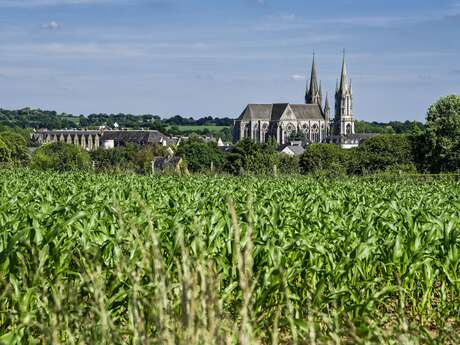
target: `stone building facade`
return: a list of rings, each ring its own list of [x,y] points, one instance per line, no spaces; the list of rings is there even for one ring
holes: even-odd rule
[[[90,151],[96,150],[100,147],[106,149],[110,149],[119,146],[125,146],[128,144],[135,144],[141,146],[152,144],[158,144],[163,146],[167,146],[168,137],[158,131],[154,130],[149,131],[125,130],[112,131],[112,130],[101,131],[81,130],[43,130],[32,133],[31,140],[38,145],[56,142],[62,142],[75,145],[85,150]]]
[[[351,82],[348,78],[345,57],[343,59],[340,79],[337,83],[335,95],[335,115],[332,120],[328,96],[326,95],[323,106],[323,98],[322,87],[318,80],[315,58],[313,58],[310,80],[305,93],[305,104],[249,104],[234,123],[233,132],[233,139],[235,143],[247,138],[259,143],[266,143],[271,137],[280,145],[288,144],[292,135],[302,133],[309,143],[322,143],[326,142],[335,143],[342,146],[340,142],[347,142],[347,146],[357,146],[359,140],[355,138],[355,127],[353,111],[353,98]]]
[[[75,145],[80,147],[85,150],[91,151],[96,150],[101,146],[102,142],[102,133],[99,131],[90,131],[68,130],[60,130],[52,131],[45,130],[32,133],[31,137],[31,141],[39,145],[49,144],[55,142],[62,142]]]

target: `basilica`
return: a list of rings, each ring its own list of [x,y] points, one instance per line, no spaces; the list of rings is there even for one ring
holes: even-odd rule
[[[271,137],[280,145],[286,145],[295,134],[303,133],[309,143],[333,143],[345,148],[358,146],[360,139],[355,133],[353,111],[353,97],[351,81],[348,80],[346,61],[343,57],[341,75],[337,82],[335,94],[335,116],[331,119],[331,111],[328,96],[323,99],[322,87],[318,80],[315,58],[313,57],[311,76],[305,94],[305,104],[291,104],[287,103],[273,104],[249,104],[234,123],[233,132],[234,143],[247,138],[259,143],[266,143]]]

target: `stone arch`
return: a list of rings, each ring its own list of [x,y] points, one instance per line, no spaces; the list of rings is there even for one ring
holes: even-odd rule
[[[346,126],[346,135],[351,135],[352,133],[352,126],[349,122]]]
[[[250,138],[251,131],[251,127],[250,123],[246,123],[248,124],[245,124],[243,128],[242,139]]]
[[[312,140],[315,144],[316,143],[320,142],[320,136],[318,123],[317,125],[316,123],[312,125]]]
[[[258,142],[259,140],[259,125],[258,123],[254,123],[252,127],[252,137],[254,142]]]
[[[268,137],[269,125],[268,123],[263,123],[261,127],[261,133],[262,143],[264,143],[268,141]]]

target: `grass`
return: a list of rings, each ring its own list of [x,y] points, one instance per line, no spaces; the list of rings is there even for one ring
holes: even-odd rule
[[[339,180],[300,178],[162,177],[44,173],[27,170],[0,170],[0,343],[11,344],[411,344],[459,344],[460,338],[460,183],[446,180],[433,181],[368,179],[350,178]]]

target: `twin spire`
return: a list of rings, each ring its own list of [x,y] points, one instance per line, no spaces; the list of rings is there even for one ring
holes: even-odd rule
[[[315,53],[313,53],[313,59],[311,71],[311,75],[306,89],[305,100],[306,104],[317,104],[322,106],[323,97],[322,96],[322,86],[320,81],[318,85],[318,81],[317,72],[315,58]],[[345,58],[345,49],[343,52],[342,71],[341,69],[340,85],[337,79],[336,90],[336,95],[346,95],[347,93],[351,93],[352,88],[351,83],[351,79],[348,83],[347,68]],[[326,114],[330,113],[330,106],[327,93],[326,97],[324,109],[324,113]]]

